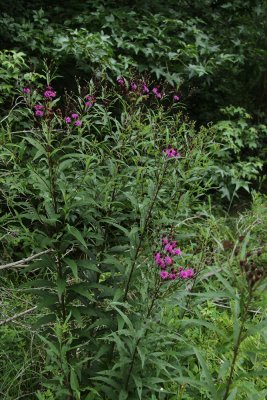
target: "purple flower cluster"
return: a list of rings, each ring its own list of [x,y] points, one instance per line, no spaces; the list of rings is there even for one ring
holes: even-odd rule
[[[146,83],[144,82],[141,83],[141,86],[139,86],[139,92],[138,89],[138,85],[136,82],[132,81],[131,80],[129,90],[132,92],[137,92],[137,90],[139,94],[148,95],[150,92],[150,90]],[[160,100],[163,98],[164,94],[160,92],[158,87],[154,87],[151,92],[152,92],[155,97]],[[121,87],[126,87],[126,81],[124,77],[118,77],[117,80],[117,84]],[[180,101],[180,96],[176,94],[173,97],[173,101],[176,102]]]
[[[90,107],[94,106],[93,105],[96,101],[96,100],[95,96],[92,96],[88,95],[84,98],[86,99],[85,106],[90,108]]]
[[[177,150],[177,149],[172,148],[174,147],[169,146],[168,148],[163,150],[163,154],[167,156],[169,158],[177,158],[181,157],[181,155]]]
[[[184,269],[181,267],[175,268],[174,265],[175,261],[174,261],[173,257],[182,255],[181,249],[177,246],[177,242],[172,241],[165,237],[162,240],[162,245],[163,249],[155,254],[154,259],[157,266],[161,268],[160,275],[161,279],[166,280],[184,279],[188,279],[194,277],[194,269]]]
[[[65,120],[66,124],[69,124],[74,121],[74,125],[77,126],[81,126],[83,121],[79,120],[79,115],[76,113],[72,113],[71,116],[66,116],[64,120]]]
[[[35,109],[34,113],[36,117],[43,117],[44,113],[44,106],[40,104],[36,104],[34,107],[34,111]]]
[[[44,93],[44,98],[48,100],[51,100],[56,97],[56,93],[51,86],[47,86],[47,88]]]

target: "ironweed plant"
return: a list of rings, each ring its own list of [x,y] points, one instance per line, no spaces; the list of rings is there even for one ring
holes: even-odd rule
[[[254,290],[265,275],[246,257],[240,257],[246,272],[238,270],[237,277],[244,275],[247,279],[248,292],[238,291],[238,283],[213,266],[221,255],[214,246],[212,219],[209,204],[203,204],[214,185],[209,170],[218,146],[210,128],[197,129],[179,110],[179,94],[169,93],[173,106],[164,102],[165,93],[156,85],[151,86],[142,80],[128,82],[122,77],[118,77],[115,88],[99,82],[78,88],[78,95],[67,93],[60,99],[48,73],[45,86],[28,85],[21,88],[23,103],[13,112],[21,115],[19,122],[12,116],[4,120],[1,138],[1,176],[2,229],[7,233],[1,245],[11,260],[19,259],[23,268],[7,267],[9,274],[14,274],[21,289],[30,295],[41,316],[32,323],[46,351],[43,371],[36,385],[36,395],[39,400],[48,399],[128,399],[187,398],[195,398],[203,393],[211,399],[227,398],[232,387],[238,353],[242,344]],[[187,325],[211,328],[199,313],[199,307],[209,298],[231,300],[235,305],[234,347],[228,376],[212,377],[200,351],[188,336]],[[197,382],[190,369],[192,365],[202,367],[205,382]],[[166,320],[166,312],[170,307],[177,316],[175,324]],[[250,230],[247,230],[240,254],[246,254]],[[227,267],[228,274],[236,261],[234,251]],[[33,254],[42,254],[27,264],[23,259]],[[214,277],[225,289],[218,294]],[[196,227],[202,233],[197,238]]]

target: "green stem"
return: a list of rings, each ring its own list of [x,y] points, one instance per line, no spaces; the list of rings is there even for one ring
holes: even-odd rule
[[[146,217],[145,216],[145,221],[143,229],[139,239],[138,245],[137,245],[130,271],[126,285],[123,301],[125,301],[127,298],[129,290],[132,277],[140,250],[146,233],[146,230],[150,221],[150,219],[152,215],[153,208],[157,198],[160,189],[162,185],[164,176],[166,172],[168,163],[166,161],[164,165],[163,163],[163,168],[161,178],[159,175],[158,182],[158,183],[153,197],[148,210]]]
[[[252,295],[252,290],[250,287],[248,298],[246,303],[244,309],[242,316],[241,323],[238,336],[235,344],[233,350],[233,357],[231,365],[230,373],[226,384],[226,388],[224,396],[222,400],[226,400],[228,396],[232,382],[233,378],[234,371],[239,350],[241,344],[244,338],[242,337],[248,312],[248,309],[251,301]]]
[[[128,389],[130,377],[133,369],[136,356],[138,350],[138,346],[141,340],[146,337],[148,331],[146,328],[144,335],[138,339],[135,345],[134,351],[132,357],[130,367],[126,378],[125,387],[126,392]],[[156,300],[157,300],[157,296],[159,292],[160,288],[160,281],[154,293],[154,295],[149,308],[146,315],[145,320],[146,321],[150,316]]]

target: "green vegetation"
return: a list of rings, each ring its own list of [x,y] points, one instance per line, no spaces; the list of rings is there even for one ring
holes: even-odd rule
[[[265,192],[266,150],[266,35],[266,2],[208,0],[188,2],[67,1],[63,5],[37,1],[30,6],[24,0],[5,5],[1,16],[0,85],[0,238],[0,308],[0,398],[6,400],[22,399],[53,400],[264,400],[267,396],[267,321],[266,317],[267,255],[267,200]]]

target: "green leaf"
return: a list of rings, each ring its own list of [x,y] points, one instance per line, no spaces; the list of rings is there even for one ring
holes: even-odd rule
[[[82,244],[87,250],[87,245],[81,233],[78,229],[73,226],[67,225],[67,228],[70,234],[74,236],[80,244]]]
[[[234,400],[236,397],[237,391],[238,391],[236,387],[231,391],[231,392],[229,396],[228,395],[227,400]]]
[[[64,260],[69,267],[70,267],[73,274],[74,278],[78,279],[78,269],[77,264],[74,260],[67,258],[64,259]]]
[[[210,373],[207,365],[204,359],[201,354],[197,348],[194,348],[195,353],[201,366],[206,379],[207,386],[209,391],[212,396],[212,400],[217,400],[218,399],[216,390],[212,377]]]
[[[71,389],[75,391],[76,393],[77,395],[79,391],[79,383],[78,378],[75,371],[73,367],[71,367],[70,374],[70,381]],[[80,398],[80,397],[81,396],[77,397]]]

